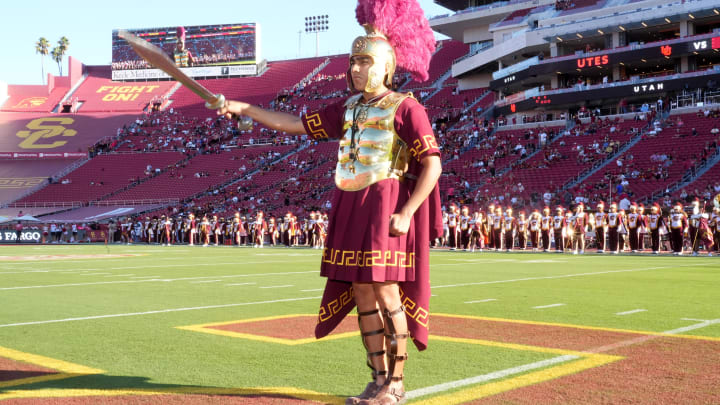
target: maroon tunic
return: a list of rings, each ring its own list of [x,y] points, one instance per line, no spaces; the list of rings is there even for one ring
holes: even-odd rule
[[[352,281],[369,282],[400,281],[401,298],[405,306],[409,330],[416,346],[422,351],[427,345],[430,289],[429,276],[429,241],[442,235],[442,228],[439,191],[437,186],[414,214],[407,234],[395,237],[389,234],[389,222],[391,214],[399,212],[415,188],[415,181],[385,179],[358,191],[344,191],[336,188],[329,218],[329,227],[321,265],[321,275],[328,278],[319,313],[316,337],[320,338],[330,333],[355,306],[352,288]],[[410,151],[409,173],[418,176],[422,168],[420,162],[426,156],[440,153],[425,110],[415,99],[406,98],[398,108],[395,117],[395,131],[407,144]],[[314,138],[341,138],[345,109],[344,100],[319,111],[303,116],[302,120],[308,134]]]

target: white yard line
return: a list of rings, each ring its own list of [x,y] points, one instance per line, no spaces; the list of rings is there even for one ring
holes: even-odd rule
[[[705,320],[697,324],[679,328],[663,332],[665,334],[679,334],[690,331],[706,327],[712,325],[716,324],[720,324],[720,319],[714,319],[712,320]]]
[[[638,313],[645,312],[648,310],[644,309],[633,309],[635,310],[630,310],[616,313],[615,315],[622,316]]]
[[[257,283],[251,282],[247,283],[236,283],[226,284],[226,286],[237,286],[250,285],[254,285]]]
[[[592,353],[599,353],[606,352],[633,345],[657,339],[663,337],[663,335],[674,335],[706,327],[715,324],[720,324],[720,319],[714,319],[701,322],[696,324],[670,330],[668,330],[656,335],[649,335],[641,336],[608,345],[598,347],[584,351]]]
[[[0,287],[0,291],[29,289],[46,288],[70,287],[96,285],[123,284],[132,283],[155,282],[168,282],[207,279],[221,279],[243,277],[286,275],[317,273],[317,271],[306,271],[304,272],[291,272],[269,273],[247,274],[220,276],[182,277],[184,278],[166,279],[157,278],[149,279],[123,280],[117,281],[92,282],[82,283],[73,283],[46,285],[25,286],[5,287]]]
[[[405,395],[410,399],[443,392],[470,385],[482,383],[541,368],[581,358],[579,356],[569,355],[564,355],[540,361],[518,366],[490,373],[468,378],[435,385],[410,391]],[[591,353],[599,353],[606,352],[660,338],[663,335],[648,335],[630,339],[609,345],[599,347],[584,351]],[[697,324],[661,332],[661,334],[669,335],[678,334],[692,330],[698,329],[715,324],[720,324],[720,319],[707,320]]]
[[[89,276],[106,275],[112,274],[113,273],[86,273],[82,275]]]
[[[5,324],[0,324],[0,328],[8,327],[32,325],[69,322],[78,321],[123,317],[142,316],[147,315],[187,311],[213,309],[266,304],[312,300],[321,299],[320,295],[311,297],[290,298],[264,301],[225,304],[194,307],[177,308],[157,310],[141,312],[102,315],[48,320]]]
[[[493,372],[472,377],[431,386],[410,391],[406,394],[408,399],[416,398],[427,395],[434,394],[466,386],[490,381],[529,371],[546,367],[580,358],[579,356],[571,355],[563,355],[544,360]]]
[[[497,299],[493,299],[491,298],[489,299],[477,300],[464,302],[465,304],[482,303],[488,302],[497,301]]]
[[[155,279],[160,277],[162,276],[156,275],[152,275],[150,276],[139,276],[129,277],[132,279],[140,279],[138,280],[145,279]]]
[[[200,281],[196,281],[190,282],[192,284],[209,283],[213,283],[220,282],[223,280],[204,280]]]
[[[283,288],[294,287],[294,285],[280,285],[278,286],[262,286],[258,288],[263,289],[268,289],[279,288]]]
[[[230,265],[263,264],[269,264],[273,263],[278,264],[288,264],[287,260],[282,261],[257,261],[249,262],[245,261],[241,262],[204,263],[194,264],[172,264],[156,265],[130,266],[102,268],[76,269],[72,272],[83,271],[115,270],[141,269],[158,268],[181,267],[194,267],[207,266]],[[15,274],[41,272],[68,272],[68,269],[60,269],[50,270],[34,268],[29,268],[23,271],[7,272],[0,272],[0,274]],[[47,261],[53,263],[67,263],[72,262],[67,260],[54,262]],[[114,259],[101,259],[104,261],[112,260]],[[129,258],[124,258],[121,260],[126,260]],[[88,262],[86,259],[84,263]],[[36,264],[36,262],[31,263]]]
[[[302,292],[311,292],[324,291],[324,288],[320,288],[318,289],[311,289],[299,290]]]
[[[609,274],[617,273],[632,272],[656,270],[683,267],[688,267],[709,266],[712,264],[704,264],[696,264],[680,266],[669,266],[653,267],[630,269],[616,270],[596,272],[579,273],[554,276],[532,277],[512,279],[503,280],[487,281],[466,283],[445,285],[434,286],[430,287],[433,289],[442,288],[461,287],[479,285],[485,285],[507,283],[538,280],[570,278],[575,277]]]
[[[688,318],[681,318],[681,320],[695,321],[700,322],[706,322],[709,321],[704,319]]]
[[[567,304],[561,303],[556,303],[554,304],[545,305],[539,306],[535,306],[531,308],[535,309],[543,309],[557,307],[564,306]]]
[[[109,275],[104,277],[120,277],[133,276],[136,274],[121,274],[119,275]]]

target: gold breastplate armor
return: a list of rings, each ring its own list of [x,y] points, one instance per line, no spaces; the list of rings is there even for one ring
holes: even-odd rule
[[[335,177],[337,187],[346,191],[355,191],[363,189],[379,181],[389,178],[402,179],[408,165],[409,153],[407,145],[398,135],[395,130],[394,121],[395,114],[402,101],[412,95],[393,92],[374,103],[364,104],[360,102],[362,94],[351,97],[347,100],[343,127],[344,135],[339,144],[338,161]]]

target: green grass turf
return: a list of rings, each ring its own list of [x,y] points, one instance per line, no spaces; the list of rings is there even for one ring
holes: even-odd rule
[[[318,275],[320,251],[305,249],[265,249],[116,246],[63,246],[3,247],[0,256],[90,254],[134,254],[130,257],[41,261],[0,261],[0,346],[106,370],[105,374],[36,384],[32,387],[97,388],[180,386],[234,387],[291,386],[346,396],[361,390],[369,375],[364,365],[364,351],[357,337],[293,346],[278,345],[176,329],[181,326],[287,314],[316,313],[322,291],[301,291],[322,289],[325,280]],[[530,254],[502,254],[435,251],[432,255],[432,312],[436,312],[651,331],[666,331],[699,323],[681,318],[720,319],[716,288],[720,283],[720,258]],[[411,351],[406,377],[408,390],[470,377],[555,357],[551,354],[433,341],[426,352]],[[303,300],[82,320],[11,326],[20,323],[219,305],[252,303],[299,298]],[[720,324],[685,333],[720,337]],[[624,316],[614,314],[636,309],[648,311]],[[535,309],[531,307],[563,303],[555,308]],[[486,299],[497,300],[475,304],[465,302]]]

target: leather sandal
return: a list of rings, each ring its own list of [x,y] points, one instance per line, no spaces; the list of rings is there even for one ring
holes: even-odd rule
[[[381,387],[375,383],[378,375],[387,375],[387,370],[376,370],[372,363],[371,358],[376,357],[385,356],[386,352],[383,350],[371,352],[366,340],[366,337],[379,335],[386,333],[384,329],[380,329],[371,331],[363,331],[361,321],[360,322],[361,317],[377,315],[380,311],[377,309],[365,312],[358,312],[358,321],[361,332],[361,336],[363,344],[367,351],[367,365],[372,371],[372,379],[367,385],[363,392],[356,396],[348,397],[345,402],[346,405],[356,405],[364,401],[374,397]]]

